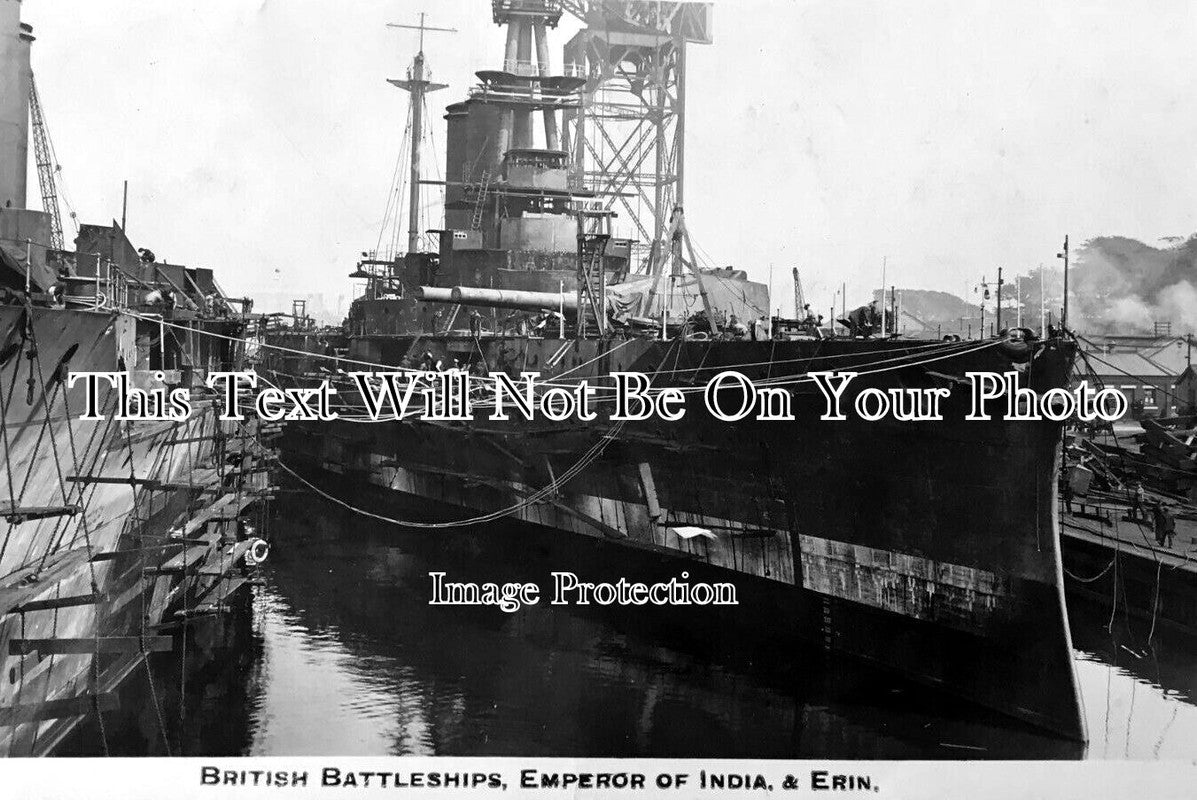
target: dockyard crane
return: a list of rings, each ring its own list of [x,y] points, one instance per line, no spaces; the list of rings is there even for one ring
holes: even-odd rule
[[[802,287],[801,280],[798,268],[794,267],[792,271],[794,286],[795,319],[803,319],[803,310],[805,306],[804,293]]]
[[[64,249],[64,237],[58,198],[56,175],[57,168],[54,163],[44,116],[35,81],[30,79],[30,112],[31,126],[35,149],[35,157],[43,206],[43,210],[51,216],[51,244],[54,249],[60,250]]]
[[[564,110],[560,146],[571,155],[573,177],[602,200],[608,210],[621,206],[620,216],[626,226],[619,234],[632,237],[643,249],[642,271],[652,276],[670,253],[669,225],[676,207],[685,205],[685,162],[686,54],[689,46],[712,44],[711,3],[663,0],[536,0],[536,5],[572,14],[583,26],[563,47],[563,65],[568,76],[585,78],[582,106]],[[493,0],[496,7],[510,6],[516,0]]]

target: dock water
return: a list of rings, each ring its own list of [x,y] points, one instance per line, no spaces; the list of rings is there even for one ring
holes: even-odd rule
[[[675,618],[644,609],[601,611],[535,605],[512,615],[493,609],[429,609],[427,571],[440,568],[463,579],[485,576],[538,576],[557,568],[595,575],[603,562],[590,546],[549,541],[507,521],[475,534],[447,531],[432,537],[365,522],[321,501],[290,496],[270,524],[288,534],[288,545],[265,565],[245,630],[205,680],[189,679],[180,708],[177,684],[165,713],[181,727],[171,746],[183,755],[576,755],[813,758],[987,759],[992,758],[1189,758],[1197,735],[1197,649],[1169,629],[1158,630],[1148,651],[1145,624],[1120,612],[1110,633],[1108,605],[1069,598],[1076,664],[1088,718],[1089,746],[1062,741],[866,668],[851,659],[825,656],[816,648],[792,649],[780,638],[719,642],[702,618],[681,629]],[[163,753],[144,712],[120,742],[121,754]],[[746,604],[737,618],[745,624],[760,612]],[[83,753],[95,740],[77,742]]]

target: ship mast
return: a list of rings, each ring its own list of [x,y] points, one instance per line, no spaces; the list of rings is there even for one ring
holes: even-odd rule
[[[419,30],[418,51],[408,72],[408,80],[390,79],[389,83],[409,92],[411,96],[411,143],[409,191],[408,253],[418,252],[420,192],[420,166],[423,120],[424,97],[428,93],[446,88],[445,84],[433,83],[425,79],[424,67],[425,63],[423,48],[424,33],[428,31],[456,33],[456,29],[425,26],[425,13],[421,12],[419,25],[388,23],[388,27]]]

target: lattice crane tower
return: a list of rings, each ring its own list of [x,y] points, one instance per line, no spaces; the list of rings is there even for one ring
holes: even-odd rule
[[[657,261],[668,256],[669,244],[663,240],[674,208],[683,204],[685,179],[684,165],[687,45],[711,43],[712,3],[650,0],[567,0],[561,5],[585,24],[563,49],[567,73],[586,76],[582,108],[564,112],[562,147],[571,153],[575,185],[595,192],[619,215],[620,234],[638,239],[642,250],[642,270],[651,274]]]

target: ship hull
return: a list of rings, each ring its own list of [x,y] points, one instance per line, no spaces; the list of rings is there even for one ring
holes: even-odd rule
[[[0,334],[9,356],[0,367],[0,391],[3,395],[3,460],[5,475],[0,501],[4,511],[0,583],[0,752],[10,756],[50,755],[71,731],[93,714],[111,708],[117,687],[136,675],[147,681],[145,654],[172,645],[168,638],[178,630],[175,612],[203,602],[220,608],[239,570],[235,549],[225,545],[224,532],[192,525],[188,547],[168,544],[167,534],[217,494],[211,484],[195,485],[197,470],[221,459],[218,440],[230,434],[208,403],[198,402],[188,418],[175,422],[113,422],[116,400],[110,387],[101,394],[105,421],[81,421],[86,399],[82,382],[68,389],[66,372],[134,372],[125,366],[136,364],[136,322],[108,312],[0,306]]]
[[[476,347],[490,367],[514,372],[541,369],[545,377],[601,377],[616,369],[655,375],[654,385],[701,385],[723,368],[736,368],[757,381],[819,369],[860,369],[854,390],[926,384],[949,378],[943,422],[823,421],[824,401],[809,383],[793,388],[793,421],[722,422],[710,416],[698,395],[689,396],[683,421],[628,423],[611,438],[611,422],[489,421],[480,413],[473,423],[310,423],[285,437],[285,462],[338,474],[458,520],[509,508],[511,518],[558,532],[600,538],[611,546],[653,551],[684,565],[698,563],[736,579],[766,583],[790,599],[780,612],[821,646],[857,655],[912,678],[1069,738],[1085,738],[1061,585],[1056,493],[1060,429],[1050,422],[965,422],[970,393],[950,379],[973,370],[1001,372],[1020,367],[1038,390],[1063,384],[1069,354],[1056,346],[1041,347],[1027,366],[1016,367],[998,346],[881,347],[875,342],[610,343],[507,339],[361,337],[349,354],[363,362],[400,364],[418,346],[446,359]],[[277,381],[310,381],[300,357],[277,361]],[[566,474],[573,476],[551,495],[529,504],[528,496]],[[580,456],[598,445],[602,451],[574,475]],[[678,535],[688,527],[706,530],[703,536]],[[901,368],[876,369],[879,360]]]

